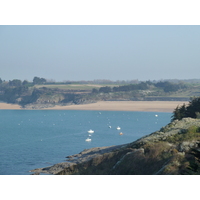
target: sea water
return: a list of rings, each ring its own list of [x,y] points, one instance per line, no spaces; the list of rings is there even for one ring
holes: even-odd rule
[[[138,112],[110,111],[76,111],[64,110],[60,111],[42,110],[0,110],[0,175],[26,175],[31,174],[29,171],[36,168],[46,167],[66,160],[66,156],[76,154],[84,150],[89,148],[124,144],[132,142],[159,129],[169,123],[172,113]],[[90,134],[86,131],[93,129],[94,133]],[[90,142],[85,141],[88,137],[92,138]],[[121,129],[117,130],[118,125]],[[122,131],[123,135],[118,134]]]

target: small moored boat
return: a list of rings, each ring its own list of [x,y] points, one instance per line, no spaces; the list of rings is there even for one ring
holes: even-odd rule
[[[91,141],[91,138],[88,138],[84,141],[89,142]]]
[[[121,128],[119,126],[115,129],[120,130]]]
[[[90,133],[94,133],[94,130],[91,130],[91,129],[87,132]]]

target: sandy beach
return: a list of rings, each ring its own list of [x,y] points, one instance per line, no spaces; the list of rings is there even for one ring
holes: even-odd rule
[[[174,109],[179,105],[183,105],[183,103],[187,104],[189,102],[177,101],[100,101],[100,102],[89,104],[77,105],[61,106],[57,106],[50,108],[44,108],[44,110],[97,110],[101,111],[105,110],[110,111],[143,111],[162,112],[173,112]],[[18,105],[14,104],[0,103],[0,109],[12,109],[16,110],[23,109]]]
[[[66,110],[99,110],[118,111],[146,111],[165,112],[173,112],[173,110],[178,106],[176,105],[181,105],[184,103],[188,104],[187,103],[189,102],[175,101],[101,101],[99,102],[90,104],[76,105],[65,106],[61,107],[62,106],[56,106],[52,108],[48,108],[52,110],[57,110],[61,109]]]
[[[17,110],[21,109],[21,106],[17,104],[12,104],[4,103],[0,103],[0,110],[8,110],[6,109],[10,110],[14,109],[12,110]]]

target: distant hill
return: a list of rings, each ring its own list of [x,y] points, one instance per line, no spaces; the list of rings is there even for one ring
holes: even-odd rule
[[[34,77],[33,82],[23,81],[16,79],[9,81],[2,81],[0,78],[0,101],[11,103],[18,104],[26,108],[37,108],[50,107],[58,105],[85,104],[100,101],[147,101],[157,101],[155,100],[164,101],[189,101],[190,98],[196,96],[200,96],[200,82],[197,80],[192,80],[180,81],[176,80],[160,81],[140,81],[136,80],[130,81],[117,81],[101,80],[87,81],[73,82],[68,81],[60,83],[54,82],[48,82],[45,78]]]

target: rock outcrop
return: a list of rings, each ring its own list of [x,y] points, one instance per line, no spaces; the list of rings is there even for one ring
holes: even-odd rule
[[[117,175],[121,174],[128,175],[145,175],[149,174],[153,175],[166,174],[198,174],[200,170],[199,157],[200,153],[200,119],[185,118],[180,121],[176,120],[166,126],[161,128],[160,130],[141,138],[134,142],[122,145],[107,147],[99,147],[85,150],[76,155],[68,156],[66,162],[60,163],[49,167],[32,170],[35,174],[45,173],[64,175],[70,174],[91,175],[103,174],[108,175]]]

